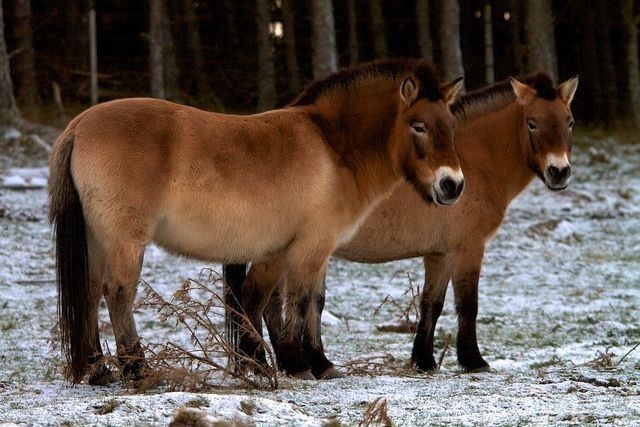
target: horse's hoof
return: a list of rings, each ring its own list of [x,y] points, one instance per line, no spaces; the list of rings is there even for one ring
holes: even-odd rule
[[[333,366],[332,366],[327,369],[321,374],[320,375],[316,375],[315,378],[319,380],[328,380],[340,378],[344,378],[345,376]]]
[[[489,365],[485,365],[487,366],[481,366],[473,368],[464,368],[465,372],[470,373],[480,373],[491,372],[491,369]]]
[[[316,380],[316,378],[312,373],[310,369],[303,371],[293,374],[291,374],[291,377],[298,379],[305,380]]]
[[[103,367],[96,372],[90,375],[88,383],[91,385],[99,386],[103,386],[107,385],[116,381],[116,378],[112,371],[109,368]]]

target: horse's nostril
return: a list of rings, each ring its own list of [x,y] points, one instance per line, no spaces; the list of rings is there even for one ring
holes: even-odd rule
[[[553,181],[558,182],[564,181],[568,179],[571,173],[571,167],[567,166],[560,169],[554,166],[550,166],[548,169],[548,175]]]
[[[554,180],[558,180],[560,176],[560,171],[557,167],[553,166],[550,166],[548,169],[548,175]]]
[[[440,186],[442,191],[447,198],[454,198],[460,195],[462,191],[464,183],[461,180],[459,184],[450,177],[444,177],[440,182]]]

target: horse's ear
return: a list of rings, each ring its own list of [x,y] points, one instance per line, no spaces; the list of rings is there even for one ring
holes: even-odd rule
[[[579,79],[577,75],[561,84],[558,88],[558,92],[561,99],[568,105],[569,107],[571,103],[576,91],[578,84]]]
[[[527,102],[529,97],[537,95],[535,89],[534,89],[512,77],[509,77],[510,82],[513,90],[516,96],[516,98],[519,104],[523,105]]]
[[[400,90],[400,96],[402,100],[406,105],[407,107],[411,106],[417,97],[419,90],[418,86],[413,79],[409,76],[404,79],[401,85]]]
[[[440,89],[443,94],[444,100],[447,105],[451,105],[456,100],[457,96],[463,87],[463,76],[456,79],[445,83],[440,85]]]

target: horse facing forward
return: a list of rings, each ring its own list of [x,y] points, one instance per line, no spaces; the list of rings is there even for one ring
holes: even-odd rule
[[[132,313],[145,247],[153,241],[176,254],[217,262],[269,261],[280,269],[288,293],[280,347],[287,355],[281,357],[281,367],[291,374],[310,378],[306,348],[318,345],[316,300],[323,294],[322,285],[328,258],[337,246],[347,241],[374,206],[406,178],[426,201],[452,205],[462,192],[463,178],[453,146],[454,117],[448,108],[461,86],[459,80],[440,85],[429,65],[419,60],[397,60],[369,64],[337,74],[309,86],[291,107],[250,116],[214,114],[160,100],[128,99],[109,102],[91,108],[74,119],[55,143],[50,162],[50,220],[55,227],[58,306],[63,354],[67,360],[66,378],[78,384],[94,363],[89,383],[100,384],[113,379],[110,371],[99,363],[102,353],[98,331],[98,309],[101,298],[105,296],[124,375],[137,377],[144,365],[144,357]],[[255,288],[251,298],[242,302],[248,312],[267,304],[272,288]]]
[[[426,282],[421,297],[420,317],[411,360],[420,371],[438,369],[433,354],[434,330],[442,309],[448,283],[452,280],[458,319],[457,358],[464,370],[483,370],[489,367],[479,351],[476,335],[476,319],[478,307],[478,284],[485,246],[500,226],[511,201],[537,176],[554,192],[566,188],[572,175],[569,161],[573,120],[570,107],[579,79],[573,78],[555,88],[546,74],[540,73],[521,82],[511,79],[464,96],[451,107],[458,120],[454,143],[465,175],[466,189],[456,206],[440,208],[423,204],[408,185],[401,185],[368,217],[352,240],[338,248],[333,255],[349,260],[367,263],[379,263],[420,256],[424,257]],[[282,296],[276,291],[265,311],[265,319],[278,361],[283,356],[278,344],[282,326]],[[266,264],[253,264],[242,291],[251,293],[251,286],[265,286],[264,282],[274,280]],[[320,350],[314,357],[313,371],[326,371],[331,363]],[[228,285],[237,287],[242,277],[236,277],[236,282]]]

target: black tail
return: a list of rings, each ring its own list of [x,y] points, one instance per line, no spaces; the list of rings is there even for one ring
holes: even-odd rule
[[[50,160],[49,200],[50,206],[49,219],[54,228],[55,234],[56,266],[56,278],[58,293],[58,311],[62,353],[67,362],[65,377],[75,383],[79,383],[88,369],[88,362],[92,337],[89,325],[89,300],[88,255],[85,224],[81,203],[70,170],[74,138],[73,134],[65,132],[56,142]]]
[[[240,327],[243,318],[238,314],[243,312],[240,304],[242,296],[241,291],[242,284],[246,278],[247,264],[225,264],[223,267],[223,276],[225,283],[225,287],[224,292],[226,309],[225,310],[225,323],[226,337],[228,342],[236,352],[239,350],[239,343]]]

